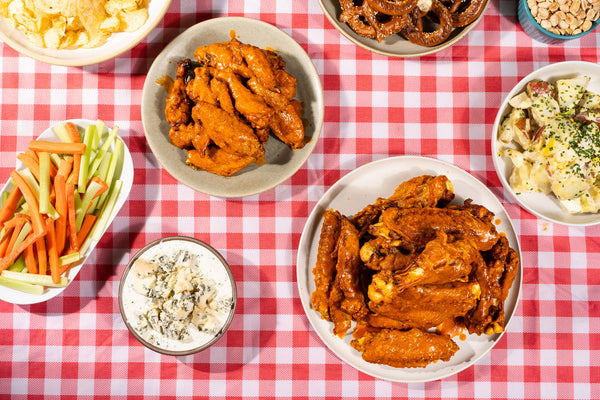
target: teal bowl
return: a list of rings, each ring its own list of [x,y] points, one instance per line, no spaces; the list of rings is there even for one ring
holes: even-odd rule
[[[567,40],[577,39],[590,33],[597,27],[600,22],[600,19],[593,22],[592,27],[587,31],[574,35],[559,35],[551,32],[545,29],[535,20],[527,3],[527,0],[519,0],[518,7],[518,17],[521,25],[526,33],[535,40],[548,44],[558,44]]]

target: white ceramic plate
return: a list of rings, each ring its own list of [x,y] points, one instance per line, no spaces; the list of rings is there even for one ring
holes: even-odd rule
[[[171,42],[154,61],[149,71],[144,85],[142,97],[142,119],[147,140],[152,151],[162,165],[175,179],[199,192],[221,197],[242,197],[262,192],[274,187],[292,176],[304,163],[314,149],[322,127],[324,112],[323,92],[319,76],[310,58],[299,44],[286,34],[274,26],[261,21],[240,17],[225,17],[207,20],[191,27]],[[303,119],[307,120],[306,135],[310,140],[302,149],[292,150],[272,134],[265,146],[265,163],[261,165],[252,164],[230,177],[224,177],[188,167],[185,163],[187,152],[171,144],[168,134],[169,125],[166,121],[164,112],[167,93],[156,81],[165,75],[174,78],[178,61],[187,58],[193,59],[194,50],[201,45],[229,41],[232,31],[241,42],[261,47],[274,49],[286,62],[286,71],[292,74],[297,80],[297,99],[305,105]]]
[[[523,193],[517,196],[508,182],[513,166],[512,162],[508,159],[498,156],[499,144],[497,139],[500,122],[509,113],[511,108],[508,103],[512,97],[525,90],[527,83],[533,80],[544,80],[553,82],[559,79],[568,78],[584,75],[590,76],[591,80],[588,87],[593,92],[600,93],[600,65],[592,63],[577,61],[568,61],[547,65],[531,73],[521,80],[508,94],[500,107],[493,126],[491,143],[493,160],[496,171],[504,187],[521,206],[537,216],[553,222],[565,225],[582,226],[600,224],[600,213],[570,214],[564,211],[554,194],[546,195],[542,193]]]
[[[17,51],[34,59],[50,64],[66,66],[81,66],[95,64],[111,59],[131,49],[146,37],[161,21],[170,5],[171,0],[150,0],[148,9],[149,17],[142,27],[133,32],[118,32],[114,34],[101,46],[88,49],[84,48],[68,49],[53,49],[41,48],[34,45],[27,39],[24,33],[11,27],[4,18],[0,18],[0,39]]]
[[[26,293],[0,285],[0,300],[15,304],[32,304],[46,301],[62,293],[67,288],[45,288],[42,295],[37,295]],[[128,197],[132,187],[134,174],[132,159],[127,146],[123,143],[124,154],[123,165],[119,179],[123,181],[121,190],[106,228],[110,225]],[[67,275],[70,284],[77,276],[80,270],[98,243],[93,241],[87,253],[75,266],[71,267]],[[50,141],[59,142],[58,138],[50,127],[41,134],[37,139]],[[78,119],[75,119],[64,122],[71,122],[76,125],[84,128],[91,124],[95,124],[97,121]],[[8,190],[8,181],[0,191],[0,194]],[[17,160],[16,167],[17,170],[22,168],[23,164]]]
[[[325,14],[330,21],[339,32],[355,44],[368,50],[376,53],[392,57],[417,57],[437,52],[446,48],[452,45],[462,38],[476,26],[484,15],[489,4],[489,0],[477,19],[466,27],[454,29],[449,38],[444,42],[436,46],[430,47],[426,47],[415,44],[407,40],[399,34],[390,36],[381,42],[363,37],[354,32],[347,23],[340,22],[339,17],[342,11],[339,0],[319,0],[319,3]]]
[[[377,378],[399,382],[422,382],[436,380],[458,373],[471,365],[491,350],[502,334],[487,336],[467,335],[466,340],[454,339],[461,349],[448,361],[433,363],[424,368],[397,368],[365,362],[360,353],[350,346],[351,333],[339,340],[332,332],[333,324],[320,318],[320,314],[311,308],[310,297],[315,288],[312,269],[315,265],[323,212],[331,207],[346,215],[353,215],[367,205],[372,203],[379,197],[389,197],[400,183],[413,177],[425,174],[436,175],[444,174],[453,182],[456,198],[451,204],[462,204],[466,198],[472,198],[475,203],[483,205],[496,214],[495,218],[501,221],[497,228],[501,232],[505,232],[512,248],[516,250],[521,258],[519,242],[509,217],[499,201],[487,187],[471,175],[457,167],[434,159],[414,156],[400,156],[373,162],[365,165],[344,176],[330,188],[318,202],[308,218],[300,240],[297,259],[297,283],[303,307],[312,326],[325,345],[342,360],[360,371]],[[505,303],[506,329],[517,305],[521,285],[522,270],[521,265]]]

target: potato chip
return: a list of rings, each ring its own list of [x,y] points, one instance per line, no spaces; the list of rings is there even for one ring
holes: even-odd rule
[[[0,15],[14,28],[23,31],[30,42],[39,47],[43,47],[63,49],[77,47],[97,47],[106,42],[112,33],[122,31],[134,31],[140,28],[148,18],[148,0],[0,0]]]

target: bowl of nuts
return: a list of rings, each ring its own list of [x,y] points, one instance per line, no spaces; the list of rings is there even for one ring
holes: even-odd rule
[[[566,40],[579,38],[594,30],[600,22],[600,0],[519,0],[518,11],[519,20],[525,32],[534,39],[540,42],[550,44],[556,44]]]

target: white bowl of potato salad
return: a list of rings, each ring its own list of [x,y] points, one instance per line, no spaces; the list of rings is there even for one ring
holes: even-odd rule
[[[492,152],[495,168],[506,190],[511,193],[518,203],[533,214],[553,222],[568,225],[591,225],[600,223],[600,66],[592,63],[571,61],[548,65],[533,72],[521,80],[507,95],[499,110],[493,127]]]
[[[0,0],[0,39],[17,51],[34,59],[51,64],[67,66],[80,66],[96,64],[115,57],[132,48],[145,38],[163,18],[172,0]]]

